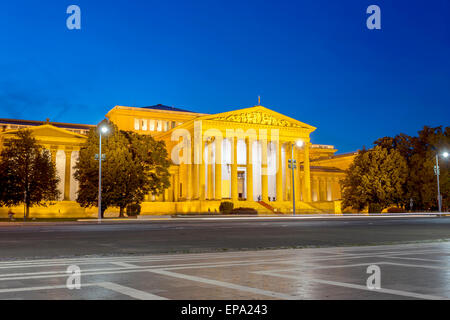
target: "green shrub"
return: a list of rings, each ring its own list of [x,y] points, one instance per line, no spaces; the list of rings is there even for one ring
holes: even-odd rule
[[[368,212],[371,213],[381,213],[383,208],[379,204],[375,203],[371,203],[370,205],[369,203],[369,207]]]
[[[238,207],[240,208],[236,208],[232,210],[231,210],[230,214],[235,214],[252,215],[256,215],[258,214],[256,209],[252,208]]]
[[[387,209],[387,212],[390,213],[403,213],[404,211],[404,209],[397,207],[391,207]]]
[[[126,210],[127,216],[136,216],[140,214],[141,210],[141,206],[138,204],[131,204],[127,206]]]
[[[223,214],[229,214],[233,209],[234,205],[233,203],[228,201],[224,201],[223,203],[222,201],[219,207],[219,211]]]

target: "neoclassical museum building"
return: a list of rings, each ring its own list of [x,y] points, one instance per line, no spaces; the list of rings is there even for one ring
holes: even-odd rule
[[[344,176],[344,172],[353,160],[355,153],[335,155],[337,151],[333,145],[312,144],[309,137],[317,128],[259,105],[252,107],[215,114],[204,114],[162,105],[145,107],[116,106],[105,115],[107,119],[117,125],[119,129],[152,136],[165,142],[173,164],[170,168],[171,186],[161,195],[147,195],[142,206],[142,215],[170,214],[192,212],[218,212],[221,201],[232,201],[235,208],[241,207],[254,208],[260,213],[291,213],[295,196],[296,213],[341,213],[340,201],[341,197],[340,181]],[[61,199],[45,207],[35,207],[30,210],[30,215],[36,217],[81,217],[96,216],[97,208],[83,209],[76,202],[78,185],[73,176],[73,168],[89,131],[97,129],[96,125],[86,125],[41,121],[0,119],[0,148],[4,141],[13,138],[18,129],[29,128],[40,144],[51,152],[60,180]],[[119,209],[109,208],[105,215],[116,216]],[[0,217],[7,215],[9,208],[0,208]],[[18,213],[23,212],[23,207],[11,208]]]

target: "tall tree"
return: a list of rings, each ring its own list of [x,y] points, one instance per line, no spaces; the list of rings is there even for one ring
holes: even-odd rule
[[[436,153],[440,154],[444,151],[450,151],[450,127],[442,128],[442,126],[433,128],[424,125],[424,128],[418,132],[418,136],[413,137],[402,134],[397,135],[394,138],[386,137],[378,139],[374,144],[390,150],[395,149],[406,159],[408,167],[408,176],[403,187],[404,191],[404,196],[401,202],[404,206],[409,206],[411,199],[415,210],[431,210],[437,208],[437,183],[434,171]],[[440,164],[440,180],[441,192],[443,199],[443,205],[447,208],[450,204],[450,192],[449,161],[445,159],[441,159]]]
[[[102,215],[107,208],[113,206],[119,207],[121,217],[127,205],[134,203],[141,203],[146,195],[150,193],[157,195],[161,194],[169,185],[169,174],[168,170],[170,163],[164,142],[155,141],[151,136],[142,136],[132,132],[122,132],[114,124],[109,123],[110,130],[108,134],[102,141],[102,153],[106,156],[102,163]],[[75,167],[75,177],[79,182],[79,190],[77,200],[84,208],[98,205],[98,162],[95,157],[99,149],[99,138],[97,130],[91,130],[87,141],[81,150],[79,159]]]
[[[359,210],[363,209],[371,204],[379,204],[383,209],[393,204],[399,204],[403,197],[404,192],[403,188],[407,175],[407,166],[406,161],[400,153],[394,149],[389,150],[380,146],[377,146],[369,150],[364,149],[359,152],[354,161],[347,171],[346,177],[343,181],[343,207],[352,207]]]
[[[18,205],[22,203],[26,205],[26,217],[29,218],[29,208],[34,205],[45,205],[49,201],[55,201],[59,196],[59,192],[57,186],[59,179],[56,174],[56,169],[54,163],[52,162],[50,152],[38,145],[30,130],[19,130],[16,137],[7,141],[5,147],[1,153],[0,168],[0,201],[3,205],[10,206]]]

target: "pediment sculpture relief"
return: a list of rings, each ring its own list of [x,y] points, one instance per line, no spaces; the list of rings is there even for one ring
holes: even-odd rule
[[[277,118],[269,114],[261,112],[251,112],[247,113],[232,114],[222,117],[214,118],[213,120],[225,121],[241,123],[254,124],[269,125],[283,127],[295,127],[300,128],[301,126],[297,124],[284,119]]]

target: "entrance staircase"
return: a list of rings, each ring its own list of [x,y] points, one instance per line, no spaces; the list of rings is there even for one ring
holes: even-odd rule
[[[238,203],[234,203],[234,208],[243,207],[252,208],[256,210],[260,214],[292,214],[292,202],[289,201],[277,202],[253,201],[240,200]],[[325,213],[325,211],[308,203],[299,200],[296,204],[296,214],[316,214]]]
[[[263,201],[257,201],[258,205],[259,204],[270,211],[272,212],[270,213],[274,213],[276,212],[275,208],[270,205],[267,203]]]

